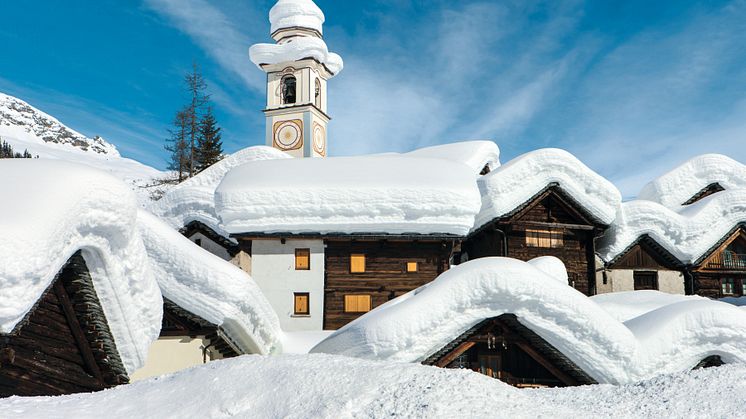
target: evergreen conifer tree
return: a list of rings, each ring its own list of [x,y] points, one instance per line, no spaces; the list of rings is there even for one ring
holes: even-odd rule
[[[165,149],[171,153],[168,169],[176,171],[178,183],[182,181],[189,176],[190,171],[189,166],[191,159],[191,148],[189,145],[189,135],[190,125],[188,112],[188,108],[178,111],[175,117],[173,123],[174,128],[170,130],[170,137],[167,141]]]
[[[223,155],[221,128],[218,126],[211,106],[208,106],[205,114],[202,118],[199,125],[199,132],[197,154],[197,170],[201,171],[221,160]]]

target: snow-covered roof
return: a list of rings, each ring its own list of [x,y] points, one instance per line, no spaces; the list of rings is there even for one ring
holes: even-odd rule
[[[269,17],[271,25],[271,34],[279,30],[298,27],[311,29],[323,34],[323,24],[325,21],[325,17],[321,9],[311,0],[279,0],[271,10]]]
[[[623,322],[666,306],[684,301],[702,300],[706,297],[696,296],[689,296],[677,294],[673,294],[650,290],[637,291],[617,292],[602,294],[590,297],[595,303],[599,305],[613,317]]]
[[[479,179],[479,185],[482,195],[482,208],[476,219],[475,228],[478,228],[496,219],[511,213],[550,185],[555,184],[582,206],[585,211],[601,224],[609,224],[614,220],[621,201],[621,195],[618,189],[607,180],[593,171],[568,152],[560,149],[540,149],[523,155],[514,159]]]
[[[141,367],[147,356],[150,343],[157,338],[161,327],[162,301],[158,286],[150,269],[145,248],[135,228],[137,216],[137,201],[132,191],[120,181],[107,174],[89,167],[53,160],[0,160],[0,194],[2,201],[0,208],[0,333],[10,333],[32,308],[73,254],[81,251],[125,368],[131,373]]]
[[[147,251],[151,266],[164,297],[186,310],[219,327],[238,348],[242,353],[265,354],[280,352],[282,333],[277,315],[256,283],[242,270],[202,249],[154,216],[141,210],[138,216],[138,227]]]
[[[495,142],[482,140],[484,141],[467,141],[445,144],[422,148],[404,154],[403,156],[429,158],[437,158],[460,162],[472,167],[476,174],[480,174],[485,167],[488,167],[491,171],[497,169],[500,165],[500,150]]]
[[[150,204],[146,209],[158,216],[173,228],[179,230],[195,220],[207,226],[217,233],[227,238],[229,234],[220,228],[220,222],[215,210],[214,194],[217,187],[225,176],[231,169],[251,161],[282,159],[291,159],[288,154],[271,147],[263,146],[252,146],[239,151],[216,163],[195,176],[170,189],[161,199]]]
[[[394,156],[378,157],[314,158],[251,162],[231,170],[225,177],[215,193],[216,208],[225,230],[232,234],[248,233],[393,234],[439,234],[465,236],[473,225],[474,216],[479,208],[480,200],[473,170],[464,164],[442,160]]]
[[[540,336],[600,383],[628,383],[662,374],[689,370],[710,355],[719,355],[725,363],[746,363],[746,312],[728,304],[707,300],[685,301],[666,305],[622,323],[612,316],[592,300],[529,263],[507,258],[485,258],[472,261],[449,270],[430,283],[377,308],[347,325],[316,346],[312,351],[369,359],[411,362],[421,362],[444,347],[463,333],[484,320],[509,313],[517,316],[519,322]]]
[[[639,193],[638,199],[648,200],[657,202],[668,208],[675,209],[683,204],[710,185],[717,183],[726,190],[739,189],[746,189],[746,166],[726,156],[717,154],[707,154],[695,157],[649,183]]]
[[[597,252],[604,261],[609,262],[626,250],[641,236],[647,235],[683,263],[694,263],[704,256],[739,224],[746,223],[746,189],[724,191],[705,198],[700,201],[686,207],[678,206],[676,210],[667,208],[656,202],[641,200],[626,202],[622,205],[617,218],[603,237],[599,239]]]
[[[251,61],[261,69],[263,65],[272,65],[301,60],[307,58],[312,58],[318,61],[326,67],[333,76],[338,74],[344,69],[344,63],[341,57],[337,54],[329,51],[327,45],[322,39],[313,37],[297,37],[290,42],[279,44],[269,44],[263,43],[252,45],[249,52]]]

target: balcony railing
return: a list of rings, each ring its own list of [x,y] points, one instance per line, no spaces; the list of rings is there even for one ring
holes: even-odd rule
[[[717,255],[707,264],[707,268],[725,270],[741,270],[746,271],[746,254],[737,254],[729,252],[724,252]]]

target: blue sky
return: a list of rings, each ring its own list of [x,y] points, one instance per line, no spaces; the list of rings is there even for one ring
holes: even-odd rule
[[[330,150],[334,156],[406,149],[467,139],[493,139],[501,146],[503,161],[540,147],[563,147],[618,185],[626,196],[634,196],[645,182],[696,154],[718,151],[746,163],[746,1],[561,1],[317,0],[327,17],[324,34],[329,47],[345,59],[346,69],[330,83]],[[270,41],[267,14],[274,2],[259,0],[129,0],[69,1],[44,0],[0,3],[0,91],[23,98],[87,135],[100,135],[117,145],[123,154],[162,169],[166,159],[162,146],[171,118],[182,102],[181,77],[194,60],[200,64],[208,80],[229,151],[264,142],[264,74],[249,62],[247,51],[250,44]]]

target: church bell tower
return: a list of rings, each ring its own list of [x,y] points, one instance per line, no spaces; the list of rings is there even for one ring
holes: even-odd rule
[[[327,112],[327,82],[343,69],[343,61],[339,55],[329,52],[323,37],[324,14],[312,0],[279,0],[270,12],[271,34],[276,44],[255,44],[250,49],[250,59],[267,74],[267,105],[264,111],[266,118],[266,145],[286,152],[295,157],[326,157],[328,152],[327,137],[327,128],[330,118]]]

